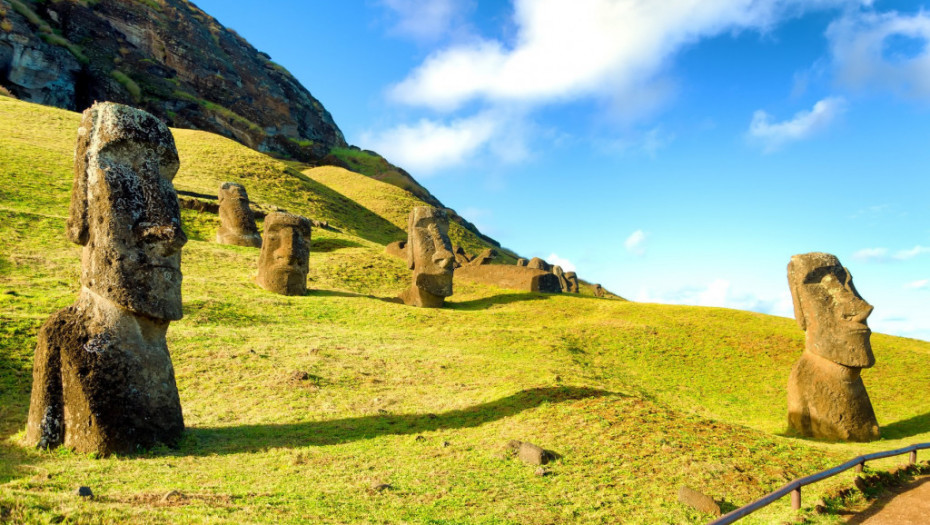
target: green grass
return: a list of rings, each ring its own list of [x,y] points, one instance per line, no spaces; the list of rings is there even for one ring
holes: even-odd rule
[[[183,166],[175,181],[178,188],[213,194],[222,181],[242,182],[260,207],[277,206],[334,224],[338,231],[313,230],[308,295],[283,298],[253,284],[259,250],[214,244],[217,216],[184,210],[182,218],[190,240],[183,253],[185,319],[171,324],[168,336],[188,430],[177,450],[158,448],[136,456],[97,458],[64,450],[41,452],[21,446],[31,387],[31,364],[37,329],[53,312],[72,303],[78,291],[80,249],[64,238],[77,114],[0,97],[0,329],[0,521],[19,523],[398,523],[701,523],[710,519],[676,502],[677,489],[685,483],[723,502],[724,511],[746,503],[792,479],[832,466],[856,455],[930,440],[926,401],[929,343],[875,334],[873,343],[878,364],[863,375],[886,438],[872,444],[833,444],[785,436],[785,386],[790,369],[804,345],[794,320],[724,309],[645,304],[578,296],[523,293],[458,282],[446,309],[427,311],[385,301],[410,284],[404,263],[383,254],[384,244],[402,236],[406,207],[418,201],[400,189],[333,167],[308,170],[261,155],[226,139],[198,131],[174,130]],[[543,477],[505,452],[511,439],[530,441],[561,454]],[[851,484],[852,472],[805,489],[802,516],[814,523],[837,521],[835,516],[815,516],[811,506],[831,490]],[[744,522],[769,523],[795,519],[787,501],[780,501]],[[79,485],[91,486],[97,498],[80,502],[72,493]],[[873,464],[883,469],[900,459]],[[163,502],[169,490],[181,495]]]
[[[119,82],[130,94],[136,102],[141,101],[142,91],[138,84],[127,75],[119,70],[111,70],[111,76]]]

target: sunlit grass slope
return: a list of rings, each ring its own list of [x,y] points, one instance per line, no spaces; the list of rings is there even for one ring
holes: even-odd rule
[[[243,180],[254,200],[332,222],[340,231],[314,231],[309,294],[300,298],[273,295],[253,285],[258,250],[214,244],[216,216],[184,210],[183,219],[191,239],[183,253],[185,319],[171,324],[169,342],[188,429],[179,450],[156,449],[133,456],[100,459],[67,451],[39,452],[19,445],[28,410],[33,349],[38,328],[51,313],[70,304],[78,291],[79,249],[64,239],[76,114],[0,98],[0,394],[0,522],[135,523],[701,523],[710,518],[676,502],[677,489],[685,483],[722,501],[725,510],[748,502],[794,478],[831,466],[857,454],[930,440],[928,343],[880,335],[872,337],[878,365],[863,374],[886,438],[872,444],[829,444],[785,436],[785,386],[790,368],[803,347],[802,333],[793,320],[733,310],[644,304],[566,295],[527,294],[478,285],[458,285],[447,309],[423,310],[384,301],[410,283],[404,263],[383,254],[383,244],[400,233],[402,207],[369,190],[348,171],[312,170],[303,174],[210,134],[175,130],[184,165],[177,186],[210,194],[222,180]],[[562,455],[541,475],[504,452],[511,439],[530,441]],[[850,484],[852,473],[805,489],[803,515],[818,523],[832,520],[810,510],[827,488]],[[784,500],[746,523],[779,523],[795,516]],[[97,498],[81,502],[72,492],[80,485],[91,486]]]

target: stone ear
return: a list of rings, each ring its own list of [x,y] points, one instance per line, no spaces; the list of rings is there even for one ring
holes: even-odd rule
[[[81,125],[78,131],[78,138],[75,152],[74,173],[69,215],[67,222],[67,236],[70,241],[82,245],[88,244],[89,235],[88,172],[87,174],[89,148],[96,111],[92,109],[85,112]]]
[[[792,298],[795,318],[798,324],[802,330],[806,331],[806,320],[800,298],[799,280],[795,275],[794,261],[790,261],[788,267],[788,275],[789,287]]]

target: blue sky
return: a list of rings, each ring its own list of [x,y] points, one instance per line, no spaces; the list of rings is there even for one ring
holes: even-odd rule
[[[518,0],[512,1],[448,0],[276,0],[257,10],[252,1],[200,0],[196,4],[289,69],[331,112],[350,143],[377,151],[406,169],[437,196],[505,245],[526,257],[541,256],[632,300],[731,307],[792,316],[785,269],[792,254],[814,251],[834,252],[851,271],[861,294],[876,307],[869,322],[875,331],[930,339],[930,1],[794,0]]]

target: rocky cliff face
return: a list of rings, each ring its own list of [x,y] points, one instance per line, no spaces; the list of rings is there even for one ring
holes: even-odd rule
[[[329,113],[289,72],[187,0],[0,0],[0,84],[20,99],[80,111],[91,105],[95,100],[120,102],[143,108],[176,127],[202,129],[221,134],[256,149],[305,161],[318,161],[334,147],[346,147],[345,139]]]

